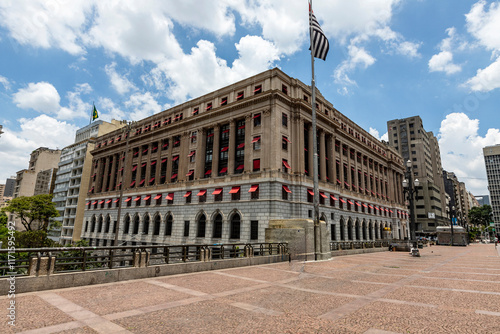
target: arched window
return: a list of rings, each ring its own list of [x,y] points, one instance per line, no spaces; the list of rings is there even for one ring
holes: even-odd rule
[[[368,226],[369,238],[370,240],[374,240],[373,235],[373,226],[371,221],[370,221]]]
[[[109,233],[111,221],[109,214],[106,218],[105,229],[104,233],[105,231],[105,233]]]
[[[353,229],[353,225],[351,220],[349,220],[348,223],[348,240],[353,240],[353,235],[352,231]]]
[[[340,226],[340,236],[342,241],[346,240],[345,239],[345,223],[343,219],[341,219]]]
[[[236,213],[236,214],[233,215],[231,219],[230,232],[230,239],[240,239],[240,235],[241,223],[240,215]]]
[[[101,214],[99,217],[98,230],[97,232],[99,233],[102,232],[103,224],[103,217]]]
[[[380,239],[384,239],[384,232],[383,234],[384,230],[384,224],[382,223],[380,223]]]
[[[96,224],[96,217],[94,216],[92,216],[91,225],[91,232],[95,232]]]
[[[358,221],[356,221],[355,228],[355,232],[356,240],[360,240],[361,238],[361,232],[360,234],[361,227],[361,223]]]
[[[125,216],[124,229],[123,234],[128,234],[130,229],[130,217],[128,214]]]
[[[154,230],[153,235],[159,235],[160,233],[161,218],[160,215],[157,214],[154,219]]]
[[[197,224],[197,237],[203,238],[205,237],[206,229],[206,217],[203,213],[199,218]]]
[[[138,215],[137,214],[134,218],[133,234],[138,234],[139,232],[139,227],[140,219]]]
[[[165,234],[166,236],[170,236],[172,235],[172,231],[173,219],[172,215],[169,214],[166,219],[166,225]]]
[[[366,227],[366,221],[363,221],[362,226],[362,230],[363,240],[367,240]]]
[[[213,238],[221,238],[222,236],[222,218],[221,214],[217,214],[214,219],[213,230]]]
[[[149,214],[147,214],[144,216],[143,225],[143,229],[142,233],[147,235],[149,232],[150,219]]]

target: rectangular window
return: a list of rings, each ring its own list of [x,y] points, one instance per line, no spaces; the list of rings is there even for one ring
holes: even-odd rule
[[[262,85],[257,85],[259,86],[255,86],[254,91],[255,96],[257,94],[263,93],[262,92]]]
[[[254,127],[257,127],[261,125],[261,113],[258,113],[254,115],[253,118]]]
[[[188,221],[184,221],[184,237],[188,237],[189,235],[189,226],[190,222]]]
[[[181,139],[179,134],[178,136],[174,136],[173,139],[173,147],[179,147],[180,145],[180,141]]]
[[[221,104],[220,102],[221,106],[226,105],[227,105],[228,101],[228,99],[229,98],[225,97],[221,99]]]
[[[242,100],[244,97],[244,92],[242,91],[240,92],[238,92],[237,95],[236,100]]]
[[[203,203],[206,202],[206,196],[207,190],[200,190],[198,194],[197,194],[199,201],[199,203]]]
[[[231,194],[231,200],[233,201],[240,200],[240,188],[239,186],[235,186],[234,188],[233,186],[229,193]]]
[[[196,109],[195,107],[192,113],[193,115],[194,116],[199,114],[199,108],[197,107]]]
[[[284,113],[282,113],[282,126],[284,127],[288,127],[288,115]]]
[[[288,89],[286,85],[282,84],[282,92],[287,95],[288,95]]]
[[[197,131],[195,131],[191,132],[191,134],[190,139],[192,144],[196,143],[197,141]]]
[[[304,101],[308,102],[308,96],[306,95],[303,96]]]
[[[214,201],[222,201],[223,199],[223,188],[216,188],[212,194],[214,195]]]
[[[288,150],[288,143],[290,142],[286,136],[282,136],[282,149],[286,151]]]
[[[253,240],[258,240],[258,221],[254,220],[251,221],[250,232],[250,239]]]
[[[252,141],[253,145],[253,149],[256,150],[260,150],[261,148],[261,139],[260,141],[261,137],[259,136],[255,137],[254,137]]]
[[[185,200],[186,203],[191,203],[192,193],[191,191],[187,191],[185,195],[184,194]]]
[[[256,185],[252,185],[249,191],[251,194],[251,198],[252,200],[259,199],[259,186],[257,183]]]
[[[254,159],[253,162],[253,169],[254,173],[256,171],[260,171],[260,159]]]

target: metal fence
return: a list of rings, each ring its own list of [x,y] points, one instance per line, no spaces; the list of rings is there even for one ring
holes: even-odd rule
[[[377,248],[388,247],[394,241],[390,240],[379,240],[375,241],[341,241],[339,242],[335,241],[330,243],[330,251],[346,250],[355,249]]]
[[[137,261],[137,256],[141,257],[146,256],[145,261],[150,265],[182,263],[202,261],[232,259],[237,258],[283,254],[288,253],[287,243],[258,243],[250,244],[240,243],[242,244],[162,245],[83,247],[43,248],[17,249],[13,252],[6,249],[0,249],[0,277],[15,276],[27,276],[31,258],[38,258],[36,271],[38,271],[42,257],[48,257],[49,263],[54,259],[54,273],[73,272],[130,267],[134,267],[134,261]]]

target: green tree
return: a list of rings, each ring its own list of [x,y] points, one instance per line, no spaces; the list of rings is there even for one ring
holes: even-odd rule
[[[6,226],[8,221],[8,217],[5,212],[0,211],[0,226]]]
[[[492,209],[490,205],[485,205],[478,207],[474,207],[469,210],[469,218],[470,222],[476,226],[480,225],[487,226],[488,226],[491,221],[492,223]]]
[[[59,216],[59,212],[55,209],[55,205],[52,201],[52,195],[48,194],[42,194],[29,197],[21,196],[22,197],[13,198],[6,207],[2,208],[1,212],[9,212],[13,214],[22,221],[21,222],[27,231],[36,231],[40,230],[46,232],[57,223],[52,219]]]

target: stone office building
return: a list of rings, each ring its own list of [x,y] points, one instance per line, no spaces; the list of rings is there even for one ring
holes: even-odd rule
[[[97,139],[84,217],[82,236],[94,245],[111,245],[118,224],[119,245],[128,242],[134,244],[148,243],[161,244],[261,242],[265,240],[265,229],[271,219],[311,219],[313,215],[312,176],[313,148],[311,124],[311,88],[277,69],[272,69],[149,117],[131,125],[128,131],[114,131]],[[317,114],[319,168],[320,216],[327,224],[332,240],[373,240],[383,238],[390,227],[393,237],[403,239],[407,234],[407,218],[401,185],[404,171],[402,159],[396,150],[380,142],[337,110],[318,93]],[[119,222],[117,218],[119,205],[121,212]]]

